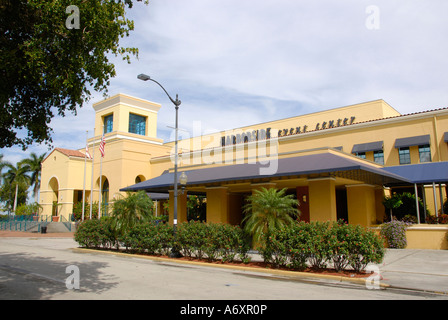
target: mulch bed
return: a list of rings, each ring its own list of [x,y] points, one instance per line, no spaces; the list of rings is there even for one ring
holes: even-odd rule
[[[124,249],[119,250],[115,249],[98,248],[94,250],[105,251],[123,253],[131,255],[138,255],[151,257],[155,257],[177,261],[181,260],[182,261],[206,263],[218,265],[225,265],[243,267],[258,269],[266,269],[286,271],[292,271],[312,274],[327,275],[350,278],[366,278],[372,275],[372,273],[362,272],[356,272],[352,270],[348,270],[338,271],[334,269],[330,268],[324,268],[318,269],[309,267],[304,270],[295,269],[286,267],[275,267],[263,261],[252,261],[245,263],[237,261],[231,262],[223,262],[220,260],[209,260],[205,258],[201,259],[198,258],[188,257],[173,258],[169,256],[163,255],[152,254],[144,253],[136,253],[128,251]]]

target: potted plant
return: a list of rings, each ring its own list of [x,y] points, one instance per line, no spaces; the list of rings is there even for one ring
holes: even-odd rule
[[[59,216],[52,216],[52,221],[54,222],[58,222],[59,220]]]

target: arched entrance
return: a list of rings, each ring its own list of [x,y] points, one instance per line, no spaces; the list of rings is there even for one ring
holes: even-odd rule
[[[101,209],[101,215],[103,216],[107,216],[109,203],[109,183],[108,179],[103,177],[101,192],[101,202],[102,200]]]
[[[52,216],[57,216],[58,214],[58,209],[59,189],[59,185],[58,181],[56,177],[52,177],[49,182],[48,187],[50,191],[51,189],[51,194],[52,208],[51,213],[52,211]]]

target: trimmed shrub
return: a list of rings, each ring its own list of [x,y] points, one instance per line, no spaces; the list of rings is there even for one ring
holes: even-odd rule
[[[79,243],[80,246],[88,248],[97,248],[102,247],[107,248],[111,248],[117,244],[117,239],[114,232],[112,228],[110,219],[106,218],[87,220],[83,222],[79,223],[76,231],[74,235],[75,241]]]
[[[157,253],[158,248],[159,244],[155,241],[155,237],[158,232],[156,225],[149,223],[142,223],[137,225],[136,225],[129,230],[122,236],[120,238],[121,242],[125,245],[126,249],[135,252],[141,253],[145,252],[151,254]]]
[[[348,248],[349,256],[349,264],[355,271],[359,272],[365,269],[369,263],[380,263],[383,261],[385,253],[383,240],[372,231],[358,225],[351,227],[348,239],[349,249]]]
[[[188,257],[205,258],[209,260],[215,260],[219,258],[224,262],[233,262],[237,256],[242,262],[248,262],[248,257],[247,253],[249,249],[248,240],[243,230],[238,226],[233,226],[228,224],[214,223],[204,223],[196,221],[190,221],[179,225],[178,230],[178,242],[183,254]]]
[[[325,237],[328,246],[327,253],[327,258],[333,262],[333,266],[335,270],[340,271],[344,270],[350,262],[349,260],[351,247],[351,239],[353,231],[354,226],[352,225],[346,224],[342,222],[334,222],[332,226],[328,229],[324,237]]]
[[[334,223],[322,222],[314,222],[310,223],[298,222],[289,227],[285,227],[278,229],[270,234],[266,239],[266,245],[261,249],[260,253],[266,263],[270,263],[275,267],[289,267],[301,270],[305,269],[308,265],[312,268],[327,268],[327,262],[332,262],[335,270],[341,271],[350,266],[357,272],[364,270],[369,263],[380,263],[384,257],[384,248],[382,239],[372,231],[357,225],[350,225],[339,221]]]

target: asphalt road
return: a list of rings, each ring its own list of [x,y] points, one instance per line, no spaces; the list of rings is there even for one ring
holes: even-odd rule
[[[339,281],[290,278],[280,275],[242,270],[211,267],[200,265],[189,265],[157,260],[79,250],[76,242],[69,238],[27,238],[0,238],[0,300],[7,300],[137,300],[180,300],[197,301],[215,300],[228,301],[303,300],[417,300],[435,299],[448,300],[447,296],[387,289],[367,289],[364,285],[337,282]],[[187,302],[183,301],[177,308],[186,307]]]

